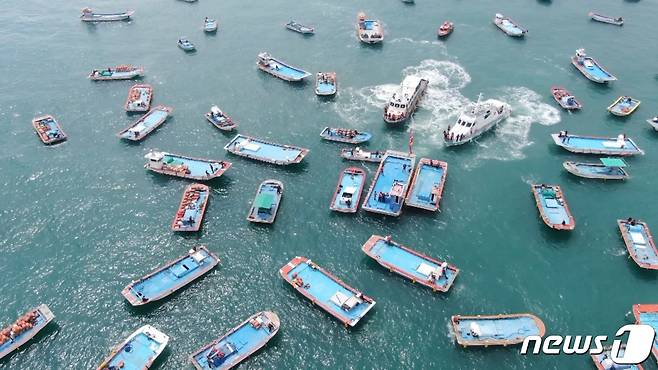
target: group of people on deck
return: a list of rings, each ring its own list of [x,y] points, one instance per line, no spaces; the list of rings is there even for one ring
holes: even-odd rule
[[[328,132],[329,136],[333,136],[335,135],[343,137],[348,137],[346,138],[352,139],[358,135],[360,134],[357,130],[351,129],[346,129],[338,128],[336,129],[329,129]]]
[[[38,315],[36,312],[29,312],[21,317],[12,325],[0,331],[0,346],[8,341],[14,341],[14,339],[22,333],[32,328],[36,325],[36,322]]]
[[[444,139],[450,141],[454,141],[458,142],[465,138],[466,136],[465,134],[461,134],[455,135],[454,132],[450,132],[450,127],[448,127],[448,130],[444,130],[443,133]]]

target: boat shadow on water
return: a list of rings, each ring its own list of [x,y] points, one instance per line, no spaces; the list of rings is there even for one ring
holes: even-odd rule
[[[40,330],[35,336],[15,350],[14,350],[1,359],[0,360],[0,368],[4,368],[14,356],[18,355],[22,355],[30,349],[33,345],[37,346],[41,343],[48,340],[54,340],[57,335],[58,335],[61,328],[57,322],[53,320]]]
[[[235,181],[225,175],[205,181],[195,181],[167,175],[161,174],[151,171],[147,171],[153,181],[153,185],[160,187],[165,187],[169,186],[172,182],[176,183],[185,184],[190,184],[194,182],[198,182],[206,185],[210,187],[213,192],[218,191],[215,189],[222,189],[226,190],[231,188],[234,182]]]
[[[640,279],[644,281],[650,282],[654,282],[658,281],[658,271],[641,268],[637,265],[633,259],[628,255],[627,251],[624,255],[627,261],[626,262],[629,269],[633,275]],[[625,248],[621,239],[620,241],[620,248]]]

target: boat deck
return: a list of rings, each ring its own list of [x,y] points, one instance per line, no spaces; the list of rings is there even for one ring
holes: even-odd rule
[[[307,149],[300,148],[268,142],[259,139],[238,134],[225,146],[225,149],[237,155],[240,155],[252,159],[277,164],[282,164],[299,163],[308,152]]]
[[[406,205],[431,210],[438,210],[439,205],[447,172],[447,162],[436,161],[436,165],[432,165],[431,161],[423,158],[418,165],[413,182],[406,200]]]
[[[195,177],[203,177],[213,173],[217,170],[217,166],[222,165],[219,163],[210,163],[207,161],[198,159],[186,158],[181,157],[170,154],[166,154],[163,159],[163,160],[168,166],[185,165],[187,166],[189,171],[190,171],[189,175]]]
[[[53,320],[54,316],[48,307],[44,303],[38,307],[29,311],[25,315],[35,312],[37,315],[31,328],[22,332],[15,336],[13,341],[8,340],[1,344],[0,345],[0,360],[30,340],[44,328],[49,322]],[[16,321],[7,328],[9,329]],[[19,318],[24,318],[25,314]]]
[[[573,229],[575,225],[563,195],[559,187],[551,185],[541,186],[543,185],[532,185],[532,189],[543,220],[549,227],[557,229]]]
[[[253,222],[257,222],[272,223],[276,216],[283,190],[282,186],[280,184],[272,182],[265,182],[260,185],[247,219]]]
[[[171,110],[160,107],[156,107],[141,118],[132,125],[120,132],[119,135],[121,138],[133,140],[142,138],[144,135],[149,133],[163,123],[167,118]]]
[[[522,342],[525,337],[533,335],[542,336],[544,333],[543,326],[539,326],[536,318],[524,315],[501,315],[490,317],[465,317],[458,316],[453,318],[453,327],[458,338],[458,342],[463,345],[513,344]],[[478,336],[474,335],[472,331],[474,324],[479,330]]]
[[[603,153],[613,155],[624,155],[643,154],[643,151],[628,137],[624,138],[624,146],[619,145],[617,138],[594,137],[571,135],[561,137],[557,134],[551,134],[556,144],[563,147],[568,150],[578,152],[584,153],[599,154]]]
[[[116,355],[105,365],[110,368],[115,368],[125,370],[136,370],[145,368],[146,365],[152,362],[154,357],[160,352],[160,348],[162,344],[151,338],[143,333],[139,333],[134,337],[120,349]],[[118,365],[123,362],[123,367]]]
[[[632,257],[640,267],[651,269],[658,269],[658,252],[656,249],[653,238],[645,222],[637,222],[636,225],[632,225],[625,220],[619,220],[618,223],[627,248]]]
[[[387,154],[381,163],[375,178],[362,207],[368,211],[396,216],[400,215],[406,192],[413,170],[415,157],[411,156],[399,156]]]
[[[637,323],[651,326],[658,333],[658,304],[634,304],[633,307],[633,313]],[[652,352],[656,360],[658,360],[658,341],[654,340],[653,345]]]
[[[357,210],[363,188],[366,178],[365,172],[359,169],[359,171],[349,169],[345,169],[341,174],[340,182],[337,188],[330,209],[347,212],[354,212]],[[346,191],[349,191],[352,196],[351,202],[349,206],[340,200]]]
[[[197,231],[200,229],[209,196],[209,189],[207,186],[200,184],[193,184],[186,188],[176,215],[172,224],[172,229],[175,231]]]
[[[336,88],[334,83],[324,82],[318,82],[316,88],[317,92],[321,94],[331,94],[335,92]]]

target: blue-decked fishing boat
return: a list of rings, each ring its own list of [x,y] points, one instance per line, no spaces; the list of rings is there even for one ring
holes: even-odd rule
[[[409,206],[434,211],[439,210],[439,205],[443,191],[447,174],[448,166],[447,162],[426,158],[421,158],[418,165],[406,198],[406,205]]]
[[[453,284],[459,272],[458,268],[444,261],[438,260],[411,249],[393,241],[390,236],[384,237],[377,235],[372,235],[362,247],[363,252],[378,263],[390,271],[400,275],[410,280],[414,283],[418,282],[423,285],[430,288],[434,291],[447,292]]]
[[[251,222],[271,224],[275,220],[281,200],[284,187],[282,182],[270,179],[264,181],[260,184],[246,220]]]
[[[144,72],[144,67],[134,67],[130,65],[120,65],[113,68],[101,69],[102,70],[95,69],[91,72],[88,78],[94,81],[126,80],[127,80],[143,76]]]
[[[237,125],[232,119],[215,105],[213,105],[210,111],[205,114],[206,119],[211,123],[217,128],[223,131],[230,131],[234,129]]]
[[[153,93],[153,89],[151,85],[147,84],[136,84],[131,87],[129,91],[127,99],[125,105],[125,110],[128,112],[145,112],[149,111]]]
[[[618,364],[613,361],[611,355],[611,351],[612,347],[611,346],[605,347],[603,352],[599,354],[591,354],[592,361],[593,361],[597,369],[598,370],[644,370],[643,366],[639,364],[636,365]],[[621,344],[619,351],[618,356],[623,358],[626,348],[626,344]]]
[[[658,304],[634,304],[632,308],[633,313],[637,324],[649,325],[653,328],[655,332],[658,332]],[[653,355],[656,360],[658,360],[658,341],[654,340],[652,350]]]
[[[569,134],[565,131],[562,131],[557,134],[551,134],[555,144],[573,153],[602,155],[623,156],[641,155],[645,153],[637,146],[633,140],[621,134],[614,138],[591,136],[584,136]]]
[[[331,210],[345,213],[354,213],[357,211],[360,199],[366,180],[366,174],[363,169],[355,167],[349,167],[341,172],[338,183],[331,202],[330,208]]]
[[[624,168],[627,166],[626,162],[619,158],[600,158],[601,163],[590,163],[567,161],[563,163],[563,167],[569,172],[577,176],[592,179],[617,180],[624,180],[630,177]]]
[[[354,327],[372,308],[377,302],[342,281],[307,258],[297,256],[279,270],[280,275],[294,288],[312,302],[339,320],[346,326]]]
[[[534,315],[528,313],[518,314],[482,315],[468,316],[456,315],[451,317],[452,328],[458,343],[465,347],[469,346],[512,345],[522,343],[527,336],[544,336],[545,332],[545,326],[541,319]]]
[[[528,31],[528,30],[522,27],[517,23],[511,19],[499,13],[496,13],[493,22],[498,28],[508,35],[514,37],[521,37],[525,35]]]
[[[301,69],[292,66],[272,57],[269,53],[262,52],[258,54],[257,63],[257,67],[261,70],[286,81],[293,82],[300,81],[311,75],[310,73]]]
[[[318,72],[316,75],[316,80],[315,91],[316,95],[321,96],[332,96],[336,94],[337,90],[337,80],[335,72]]]
[[[233,154],[255,160],[280,165],[286,165],[300,163],[304,158],[308,154],[309,150],[304,148],[288,145],[277,144],[259,139],[254,137],[238,134],[228,143],[224,147],[225,150]]]
[[[164,123],[173,110],[173,108],[160,105],[154,108],[129,126],[118,133],[117,136],[123,139],[134,141],[140,141],[157,128]]]
[[[415,161],[415,155],[389,150],[385,154],[375,176],[362,207],[364,210],[385,215],[396,216],[400,215],[407,191],[413,172]]]
[[[54,315],[50,310],[47,305],[43,304],[22,315],[17,321],[0,331],[0,361],[12,352],[32,339],[36,335],[50,322],[54,319]]]
[[[144,325],[128,337],[126,340],[116,347],[96,370],[144,370],[150,368],[153,363],[162,352],[168,343],[169,337],[155,328],[149,325]]]
[[[620,96],[617,100],[610,105],[607,109],[611,114],[618,116],[627,116],[631,114],[638,108],[641,103],[641,101],[633,98],[629,96]]]
[[[264,311],[256,313],[221,337],[199,349],[190,356],[190,361],[197,370],[224,370],[232,368],[240,363],[255,352],[266,345],[278,332],[280,325],[280,321],[278,317],[274,312],[268,311]]]
[[[630,218],[626,220],[616,220],[627,249],[630,255],[638,266],[645,269],[658,270],[658,251],[648,225],[644,222]]]
[[[209,180],[220,176],[232,166],[231,162],[204,159],[157,151],[151,151],[145,155],[146,163],[144,167],[157,173],[202,181]]]
[[[40,140],[46,145],[50,145],[62,142],[67,140],[67,136],[61,128],[59,124],[53,116],[49,115],[45,115],[43,116],[37,117],[32,120],[32,124]]]
[[[210,188],[204,184],[190,184],[185,190],[176,214],[172,223],[172,231],[194,232],[199,230],[203,219],[210,194]]]
[[[133,281],[124,288],[121,293],[131,305],[138,306],[162,299],[182,288],[205,274],[215,267],[220,261],[219,257],[212,253],[204,246],[200,246],[190,249],[188,253],[174,260],[169,262],[137,280]]]
[[[324,139],[329,141],[333,141],[351,144],[360,144],[365,142],[371,139],[372,134],[365,132],[360,132],[356,130],[352,129],[340,128],[334,128],[326,127],[321,131],[320,136]]]
[[[538,209],[541,217],[545,224],[551,228],[557,230],[573,230],[575,227],[575,222],[559,185],[533,184],[531,188]]]
[[[594,59],[586,55],[585,49],[581,48],[576,51],[576,55],[571,58],[572,64],[586,77],[593,82],[604,83],[617,80],[617,78],[605,69]]]
[[[384,152],[380,151],[368,151],[364,150],[359,147],[353,148],[345,148],[341,150],[340,156],[345,159],[348,160],[360,161],[378,163],[382,162],[384,156]]]

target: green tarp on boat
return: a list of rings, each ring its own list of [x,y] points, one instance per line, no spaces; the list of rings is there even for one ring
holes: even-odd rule
[[[599,160],[603,163],[602,164],[608,167],[625,167],[627,166],[626,162],[621,159],[617,158],[602,158]]]
[[[550,189],[546,188],[548,189],[543,189],[541,193],[544,198],[555,198],[556,194],[554,190],[552,189]]]
[[[272,206],[274,202],[274,195],[269,193],[264,193],[266,194],[260,194],[256,197],[255,202],[255,207],[262,209],[270,209]]]

